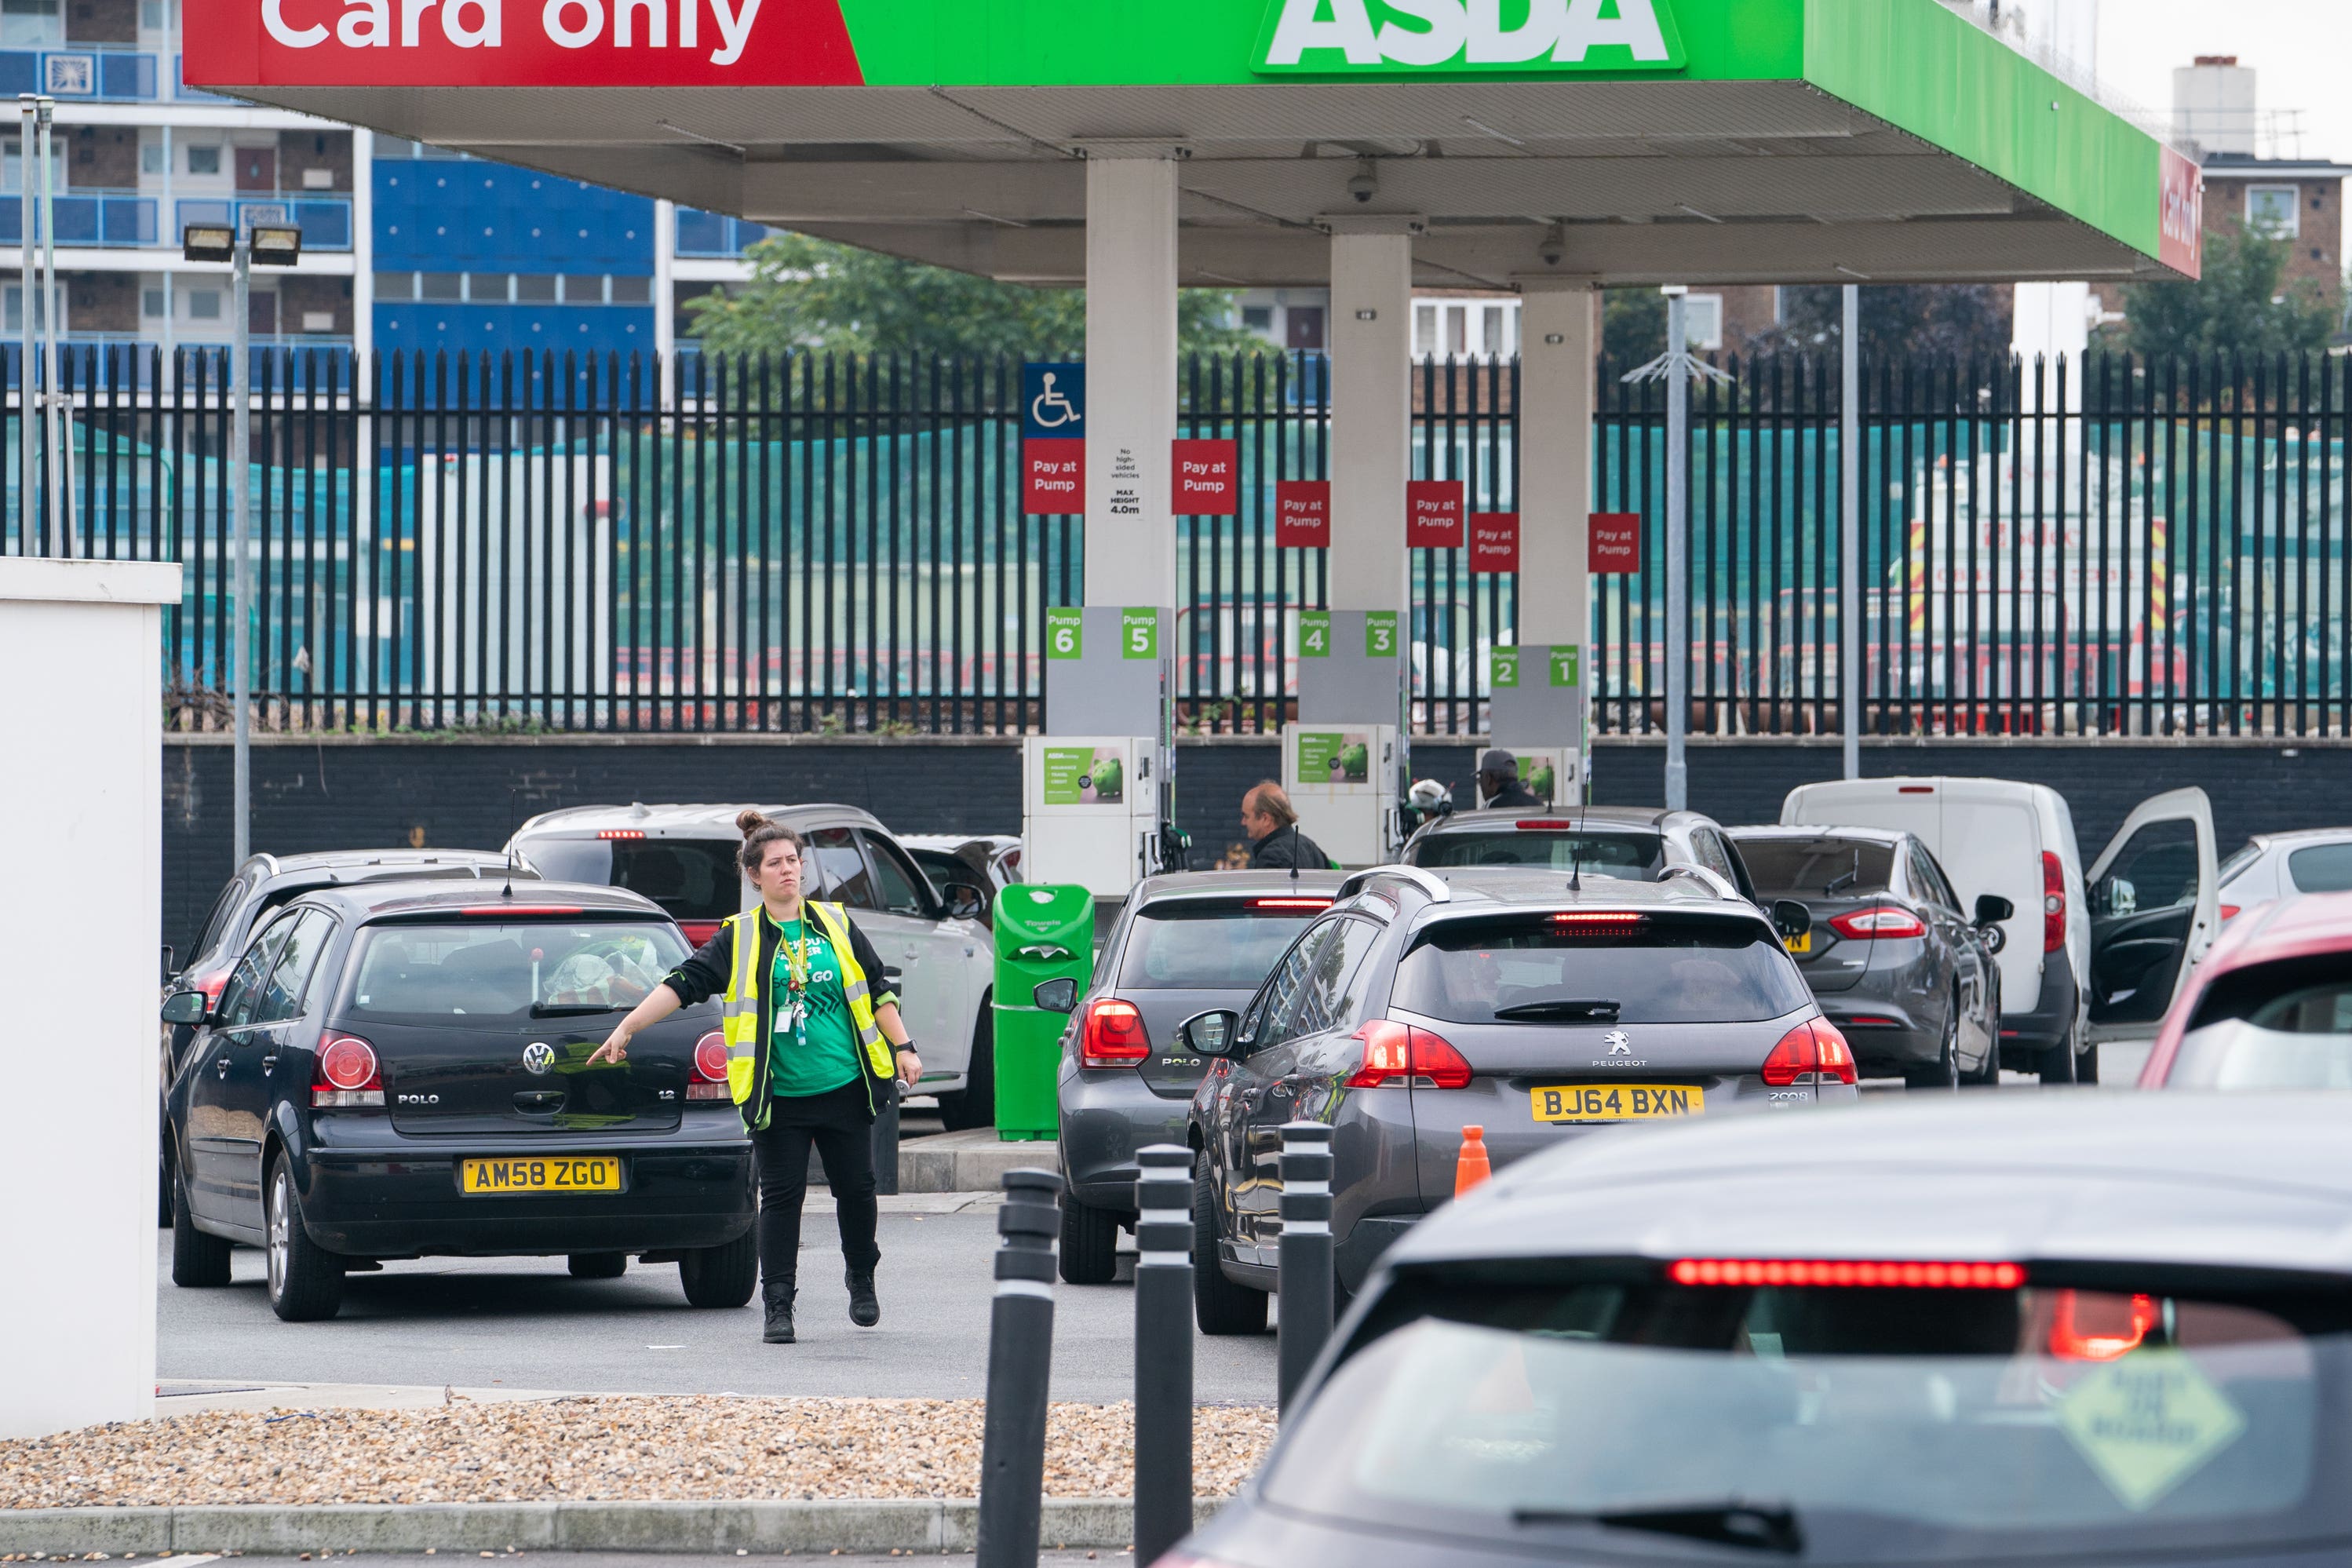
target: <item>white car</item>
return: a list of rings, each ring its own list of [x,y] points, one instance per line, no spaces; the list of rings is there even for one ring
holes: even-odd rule
[[[2219,881],[2210,804],[2200,788],[2170,792],[2140,803],[2085,874],[2068,805],[2054,788],[2005,780],[1948,777],[1900,777],[1804,784],[1787,795],[1781,816],[1783,825],[1891,828],[1914,833],[1943,866],[1968,908],[1983,893],[2008,899],[2017,913],[2002,925],[2000,1040],[2005,1067],[2039,1072],[2045,1082],[2097,1081],[2099,1043],[2108,1039],[2152,1039],[2176,992],[2219,932]]]
[[[2225,921],[2250,907],[2310,893],[2352,891],[2352,828],[2330,828],[2255,836],[2220,866],[2221,915]]]
[[[946,1125],[955,1131],[993,1123],[993,1073],[991,999],[994,957],[976,890],[957,888],[943,895],[878,819],[856,806],[814,805],[758,806],[763,814],[795,829],[806,843],[808,896],[844,904],[887,966],[884,977],[901,992],[901,1015],[925,1061],[919,1093],[938,1096]],[[757,900],[739,865],[740,805],[586,806],[545,813],[524,823],[507,846],[548,879],[622,886],[649,898],[677,919],[690,942],[706,942],[722,921]]]

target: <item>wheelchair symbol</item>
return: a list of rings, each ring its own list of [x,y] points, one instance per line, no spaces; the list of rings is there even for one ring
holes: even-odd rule
[[[1050,429],[1077,424],[1083,417],[1066,396],[1056,389],[1056,374],[1048,372],[1042,374],[1043,390],[1031,406],[1031,420],[1038,428]]]

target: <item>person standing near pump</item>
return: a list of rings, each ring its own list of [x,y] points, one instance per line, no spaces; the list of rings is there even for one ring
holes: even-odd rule
[[[1338,864],[1299,829],[1297,812],[1279,784],[1268,779],[1246,791],[1242,806],[1242,823],[1251,840],[1249,868],[1328,869]]]
[[[1480,752],[1476,783],[1477,792],[1485,809],[1545,810],[1547,804],[1526,787],[1519,776],[1517,758],[1508,750],[1491,748]]]
[[[626,1016],[588,1063],[625,1063],[630,1037],[688,1005],[721,994],[730,1092],[754,1141],[761,1189],[757,1241],[762,1278],[765,1343],[793,1343],[797,1260],[810,1150],[816,1149],[835,1198],[853,1323],[871,1328],[881,1316],[876,1287],[877,1206],[870,1130],[884,1099],[919,1080],[921,1061],[901,1019],[894,991],[871,992],[867,976],[884,973],[883,962],[839,905],[803,900],[803,842],[793,829],[747,810],[737,818],[744,837],[740,860],[761,902],[730,919]]]

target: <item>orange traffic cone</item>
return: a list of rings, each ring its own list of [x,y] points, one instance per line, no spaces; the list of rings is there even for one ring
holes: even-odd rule
[[[1455,1182],[1455,1197],[1460,1197],[1491,1177],[1492,1168],[1488,1151],[1483,1141],[1483,1126],[1466,1125],[1462,1129],[1464,1141],[1458,1156]]]

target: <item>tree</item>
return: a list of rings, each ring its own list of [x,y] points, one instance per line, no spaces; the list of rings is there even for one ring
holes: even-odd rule
[[[1604,363],[1620,363],[1628,368],[1647,362],[1664,351],[1666,331],[1666,301],[1656,287],[1604,289],[1602,299],[1602,353]]]
[[[1983,285],[1864,285],[1859,292],[1863,354],[1873,359],[1954,360],[1963,363],[2004,363],[2011,352],[2014,297],[2010,288]],[[1751,351],[1809,350],[1843,353],[1843,290],[1839,286],[1790,287],[1782,293],[1782,320],[1776,330],[1751,342]]]
[[[1084,350],[1085,292],[1016,286],[795,234],[782,233],[756,242],[746,253],[754,268],[750,282],[688,300],[686,307],[705,350],[716,353],[820,352],[1014,359],[1075,355]],[[1185,289],[1179,299],[1180,344],[1186,353],[1274,352],[1262,341],[1234,324],[1233,297],[1221,290]]]
[[[2181,279],[2130,284],[2125,289],[2125,345],[2134,353],[2158,362],[2224,353],[2257,356],[2322,351],[2327,346],[2336,325],[2337,309],[2319,286],[2308,280],[2284,281],[2291,243],[2235,224],[2207,237],[2200,281]]]

